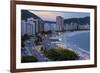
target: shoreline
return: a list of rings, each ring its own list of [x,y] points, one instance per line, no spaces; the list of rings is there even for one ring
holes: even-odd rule
[[[76,47],[72,47],[72,46],[73,45],[69,46],[68,45],[68,49],[73,51],[78,54],[78,55],[82,58],[78,60],[83,60],[90,59],[90,55],[89,57],[90,53],[85,50],[82,49],[77,47],[76,49]],[[67,47],[66,47],[66,48],[67,48]]]
[[[64,41],[64,43],[66,46],[66,48],[70,49],[79,54],[80,58],[80,60],[85,60],[90,59],[90,55],[89,51],[83,49],[74,44],[71,44],[67,42],[66,44]],[[70,37],[81,33],[88,32],[90,31],[85,30],[87,31],[75,31],[75,33],[73,32],[63,33],[63,35],[67,35],[65,36]],[[64,36],[60,36],[63,38],[64,38]],[[71,35],[68,35],[69,34]]]

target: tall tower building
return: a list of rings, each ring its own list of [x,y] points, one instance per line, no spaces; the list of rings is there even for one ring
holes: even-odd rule
[[[56,23],[58,31],[60,31],[64,30],[64,21],[63,17],[59,16],[57,16],[56,19]]]

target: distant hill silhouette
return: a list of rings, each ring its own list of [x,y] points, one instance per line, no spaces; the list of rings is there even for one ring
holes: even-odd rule
[[[21,20],[27,20],[27,18],[29,18],[33,17],[35,19],[39,19],[43,21],[42,19],[33,13],[32,13],[27,10],[21,10]]]
[[[90,25],[90,17],[88,16],[89,17],[80,18],[76,18],[64,19],[64,24],[76,23],[81,25],[88,24]]]
[[[72,23],[76,23],[82,25],[89,24],[90,26],[90,17],[85,17],[83,18],[76,18],[64,19],[64,23],[65,25],[68,24],[70,25]],[[56,25],[56,22],[52,21],[45,21],[45,23],[55,23]]]
[[[45,21],[45,23],[51,23],[52,25],[52,23],[56,24],[56,22],[54,21]]]

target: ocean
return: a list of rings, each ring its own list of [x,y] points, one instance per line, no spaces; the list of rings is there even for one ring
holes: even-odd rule
[[[79,48],[84,50],[88,52],[90,51],[90,32],[88,31],[78,31],[74,32],[70,32],[64,33],[63,38],[63,40],[66,46],[69,46],[75,48]]]

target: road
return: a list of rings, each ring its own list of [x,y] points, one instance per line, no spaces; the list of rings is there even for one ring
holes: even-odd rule
[[[27,47],[21,49],[23,50],[20,52],[22,52],[22,56],[35,56],[38,60],[40,62],[48,61],[49,60],[45,55],[44,57],[44,53],[43,55],[40,51],[37,50],[36,45],[32,42],[28,42],[27,45]]]

